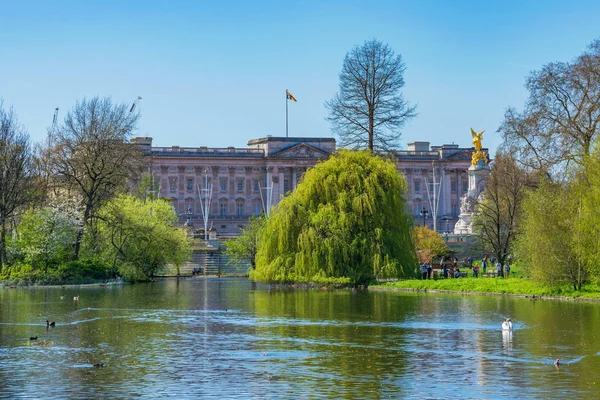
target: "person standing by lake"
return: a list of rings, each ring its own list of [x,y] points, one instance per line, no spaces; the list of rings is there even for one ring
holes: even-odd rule
[[[476,263],[473,267],[473,277],[477,278],[478,277],[479,269],[479,265]]]
[[[487,262],[488,256],[486,255],[485,254],[482,260],[482,272],[484,276],[486,273],[487,266]]]
[[[497,269],[497,277],[502,277],[502,264],[499,260],[496,265]]]
[[[427,266],[425,262],[421,263],[420,268],[421,273],[421,277],[423,280],[427,279]]]
[[[507,279],[509,278],[510,270],[510,264],[507,262],[504,267],[504,272],[506,280]]]

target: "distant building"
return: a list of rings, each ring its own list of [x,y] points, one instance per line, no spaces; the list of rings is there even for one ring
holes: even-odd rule
[[[219,236],[237,235],[246,222],[250,215],[257,215],[264,211],[270,203],[274,207],[286,193],[294,190],[304,173],[320,160],[326,159],[337,149],[334,138],[276,137],[268,137],[250,140],[247,148],[169,147],[152,147],[152,138],[141,137],[131,140],[149,155],[149,170],[160,185],[160,197],[169,199],[183,223],[189,220],[195,229],[203,227],[202,206],[200,199],[206,197],[206,189],[212,186],[212,194],[208,225],[216,229]],[[467,170],[471,162],[472,148],[460,148],[456,145],[429,146],[429,142],[415,142],[408,145],[408,150],[398,150],[393,152],[397,159],[397,169],[405,175],[409,186],[408,202],[415,224],[423,224],[423,209],[427,214],[424,223],[433,228],[431,206],[433,199],[433,171],[435,167],[436,175],[436,194],[440,188],[436,230],[443,232],[451,232],[459,214],[460,198],[468,188]]]

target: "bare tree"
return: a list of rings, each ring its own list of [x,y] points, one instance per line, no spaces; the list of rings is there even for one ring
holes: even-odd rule
[[[46,154],[50,169],[58,187],[69,190],[80,199],[83,209],[84,229],[79,231],[76,240],[74,252],[75,260],[79,257],[84,230],[94,234],[94,221],[95,213],[106,200],[111,199],[118,191],[125,191],[132,175],[138,173],[141,154],[128,140],[132,134],[139,117],[139,113],[130,111],[126,104],[114,104],[110,98],[95,97],[77,102],[74,108],[68,112],[63,123],[54,133],[50,132]]]
[[[498,131],[503,133],[505,149],[511,149],[520,163],[529,169],[542,170],[551,173],[568,171],[571,164],[580,165],[584,157],[591,154],[600,130],[600,40],[593,41],[586,51],[572,62],[556,62],[545,65],[542,69],[531,73],[525,85],[529,92],[529,97],[521,114],[513,106],[506,110],[504,121]]]
[[[522,205],[527,189],[532,187],[537,178],[528,174],[518,166],[514,158],[506,154],[498,153],[494,161],[492,171],[487,181],[482,201],[477,204],[473,227],[478,236],[479,241],[483,244],[485,248],[491,249],[496,258],[503,264],[510,253],[513,242],[518,233],[518,224],[522,209]]]
[[[340,76],[339,92],[325,105],[329,112],[328,120],[332,122],[332,130],[340,137],[340,146],[357,149],[366,148],[372,151],[381,152],[397,147],[400,136],[400,130],[407,121],[416,115],[414,106],[412,107],[404,100],[400,90],[404,85],[405,66],[400,55],[396,55],[388,45],[374,39],[365,42],[362,46],[356,47],[346,54]]]
[[[6,260],[6,235],[9,224],[19,210],[24,208],[28,203],[31,197],[32,166],[33,160],[28,134],[18,122],[17,118],[12,109],[4,110],[2,102],[0,100],[0,271]]]

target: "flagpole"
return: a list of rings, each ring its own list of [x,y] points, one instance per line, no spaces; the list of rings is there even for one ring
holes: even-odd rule
[[[288,136],[288,91],[286,88],[286,94],[285,98],[286,106],[286,139]]]

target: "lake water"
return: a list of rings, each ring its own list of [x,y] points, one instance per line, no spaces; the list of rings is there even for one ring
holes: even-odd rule
[[[32,288],[0,289],[0,398],[119,398],[144,397],[272,399],[285,398],[562,398],[598,398],[600,394],[600,304],[495,297],[405,293],[385,291],[316,290],[302,291],[277,290],[242,279],[174,279],[147,284],[100,287]],[[515,324],[511,335],[501,332],[501,321],[509,315]],[[46,329],[46,319],[56,322],[56,327]],[[563,361],[559,369],[553,365],[556,357]],[[94,363],[104,363],[105,367],[95,368]]]

